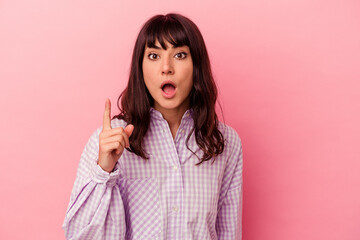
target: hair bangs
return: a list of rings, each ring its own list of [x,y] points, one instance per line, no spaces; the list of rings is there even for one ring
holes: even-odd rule
[[[162,48],[166,50],[167,48],[165,42],[166,41],[173,45],[174,47],[189,46],[189,40],[182,25],[177,21],[175,19],[164,16],[164,17],[157,19],[157,21],[153,21],[148,27],[146,33],[146,45],[151,48],[156,48],[156,40],[158,40]]]

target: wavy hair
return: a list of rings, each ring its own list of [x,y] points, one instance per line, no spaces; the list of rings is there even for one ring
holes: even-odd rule
[[[209,59],[204,40],[197,26],[188,18],[179,14],[174,13],[170,13],[166,15],[156,15],[149,19],[142,27],[136,40],[133,52],[128,84],[118,98],[117,105],[120,111],[120,113],[112,118],[122,119],[134,125],[134,129],[130,139],[130,147],[128,150],[145,159],[149,159],[143,148],[143,139],[146,134],[150,124],[150,108],[153,107],[154,101],[145,85],[143,76],[142,65],[145,46],[154,47],[157,39],[162,47],[166,50],[165,40],[175,46],[183,46],[185,45],[189,47],[193,63],[193,87],[190,93],[190,105],[194,122],[194,126],[186,140],[186,147],[194,154],[198,157],[200,164],[211,159],[215,160],[215,157],[223,152],[224,148],[224,138],[218,127],[219,120],[215,111],[215,106],[217,98],[217,88],[212,73]],[[195,132],[195,139],[198,146],[204,153],[201,158],[194,153],[188,146],[189,137]]]

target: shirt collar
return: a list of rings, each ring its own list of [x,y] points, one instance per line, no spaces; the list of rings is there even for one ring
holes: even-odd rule
[[[160,112],[152,107],[150,107],[150,116],[156,119],[161,120],[165,120],[162,115],[161,112]],[[192,110],[191,108],[187,110],[182,117],[182,120],[186,120],[187,119],[192,118],[193,112],[193,108]]]

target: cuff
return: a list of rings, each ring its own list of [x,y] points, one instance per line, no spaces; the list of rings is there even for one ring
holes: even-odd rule
[[[102,169],[97,163],[97,161],[93,161],[91,165],[91,179],[97,183],[106,183],[109,185],[115,185],[116,181],[120,174],[119,168],[118,165],[120,164],[116,163],[116,164],[113,171],[110,173],[107,172]]]

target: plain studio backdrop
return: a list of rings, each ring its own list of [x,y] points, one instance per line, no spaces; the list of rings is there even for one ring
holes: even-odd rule
[[[202,0],[164,1],[98,1],[0,0],[0,144],[1,148],[0,185],[0,239],[25,239],[48,240],[65,239],[61,227],[64,218],[81,153],[92,132],[101,125],[106,97],[112,100],[112,114],[117,114],[116,101],[127,82],[133,46],[142,24],[150,17],[159,13],[177,12],[189,17],[198,25],[206,42],[219,91],[219,99],[224,111],[225,123],[235,128],[243,142],[244,160],[243,240],[360,240],[360,50],[360,2],[356,0],[259,0],[217,1]]]

